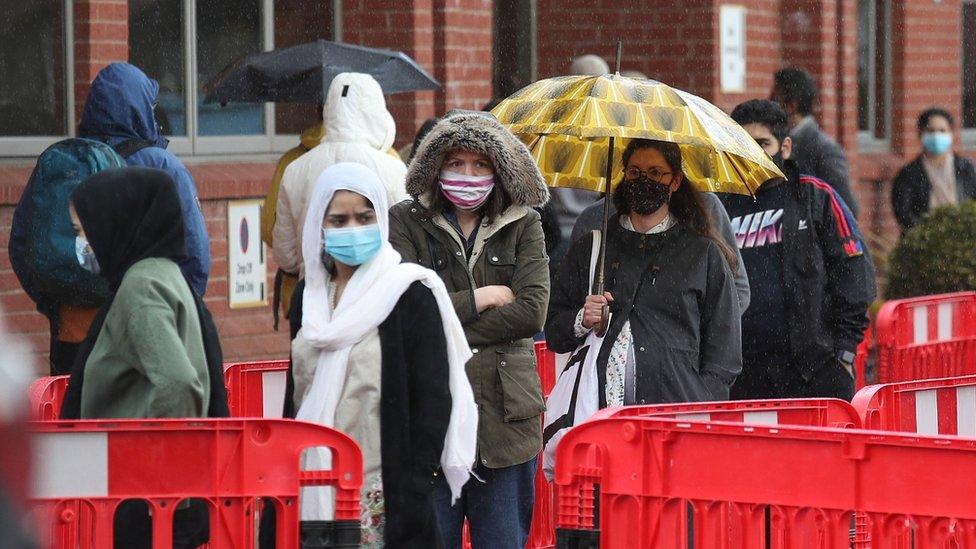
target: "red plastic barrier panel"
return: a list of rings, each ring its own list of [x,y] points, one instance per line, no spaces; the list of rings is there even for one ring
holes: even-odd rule
[[[38,421],[57,420],[70,376],[49,376],[36,379],[29,387],[29,398],[31,419]]]
[[[542,460],[540,454],[535,481],[535,502],[529,538],[526,545],[526,549],[541,549],[555,547],[554,502],[554,492],[552,484],[547,481],[542,470]],[[544,396],[548,397],[555,384],[557,377],[557,356],[549,350],[544,342],[535,342],[535,349],[537,361],[537,367]]]
[[[585,423],[568,432],[558,447],[555,480],[558,502],[557,533],[565,547],[637,548],[678,547],[710,548],[749,549],[768,546],[772,549],[849,549],[852,509],[859,508],[871,519],[873,548],[914,547],[976,547],[976,440],[843,429],[688,422],[674,419],[613,417]]]
[[[54,549],[100,549],[112,546],[114,511],[125,500],[138,499],[147,502],[151,515],[154,547],[171,547],[173,513],[187,497],[205,501],[210,512],[210,548],[255,548],[256,520],[263,499],[276,507],[276,547],[293,548],[299,545],[299,491],[302,486],[333,486],[336,490],[336,524],[358,529],[363,465],[358,445],[345,434],[318,425],[288,420],[245,419],[201,419],[197,420],[94,420],[71,422],[36,422],[30,425],[36,454],[35,479],[32,505],[44,546]],[[300,458],[306,447],[328,447],[332,453],[332,469],[324,471],[300,471]]]
[[[858,428],[861,424],[860,418],[856,410],[848,402],[838,399],[780,399],[778,400],[765,400],[685,403],[616,407],[603,409],[593,416],[592,420],[614,417],[665,417],[690,421],[713,421],[732,422],[759,425],[802,425],[820,427]]]
[[[225,365],[224,375],[231,417],[250,417],[281,418],[283,414],[285,391],[289,365],[289,360],[235,363]]]
[[[870,323],[864,333],[863,339],[857,347],[855,355],[854,367],[855,373],[855,388],[858,390],[867,385],[867,372],[868,362],[874,338],[872,326]]]
[[[976,373],[976,292],[955,293],[921,297],[886,302],[879,311],[875,326],[875,339],[878,350],[878,383],[884,383],[949,377]]]
[[[893,431],[904,431],[923,434],[953,435],[976,438],[976,376],[963,376],[951,378],[923,380],[870,386],[858,391],[853,400],[853,405],[861,417],[866,428]]]

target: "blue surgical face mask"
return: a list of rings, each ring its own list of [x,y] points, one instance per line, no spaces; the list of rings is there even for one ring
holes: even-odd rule
[[[75,246],[76,256],[81,267],[86,270],[95,275],[100,274],[100,267],[97,261],[95,254],[87,240],[84,237],[76,236]]]
[[[323,251],[336,261],[349,266],[358,266],[372,259],[378,252],[382,246],[383,240],[378,224],[374,224],[357,227],[341,228],[323,228]]]
[[[924,149],[931,154],[936,155],[940,155],[949,151],[952,145],[952,134],[947,132],[927,132],[922,134],[922,144]]]

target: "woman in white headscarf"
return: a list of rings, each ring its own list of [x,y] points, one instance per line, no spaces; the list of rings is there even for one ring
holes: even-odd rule
[[[292,309],[293,326],[301,326],[293,342],[292,365],[287,402],[297,419],[319,423],[352,435],[363,452],[365,474],[362,498],[362,546],[435,547],[440,545],[431,494],[435,481],[442,473],[457,498],[474,462],[478,414],[463,365],[472,355],[442,280],[433,272],[414,264],[402,264],[400,255],[388,244],[387,190],[373,171],[357,163],[340,163],[325,170],[319,178],[309,203],[302,245],[306,277],[294,294],[300,300]],[[302,494],[302,521],[331,520],[334,507],[327,490],[310,488]],[[309,452],[305,465],[308,469],[328,468],[328,451]]]

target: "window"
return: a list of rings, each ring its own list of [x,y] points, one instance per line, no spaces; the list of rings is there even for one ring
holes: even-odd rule
[[[857,34],[858,62],[858,128],[863,142],[882,142],[888,139],[890,131],[891,108],[891,9],[889,0],[858,0],[858,30]]]
[[[976,76],[976,26],[976,0],[966,0],[962,5],[962,64],[963,106],[962,127],[976,130]]]
[[[68,92],[71,78],[70,31],[70,2],[65,0],[32,0],[28,2],[6,2],[3,16],[0,20],[0,93],[0,138],[3,154],[26,155],[37,154],[47,145],[71,133],[73,122],[73,100]]]
[[[156,113],[164,134],[171,136],[185,136],[187,131],[185,88],[184,25],[183,11],[180,0],[129,0],[129,60],[159,82],[160,88]]]
[[[321,38],[332,39],[336,1],[308,0],[129,0],[129,31],[130,61],[160,83],[158,115],[165,134],[170,137],[174,152],[200,154],[273,152],[294,146],[294,134],[319,121],[316,105],[292,104],[229,103],[225,105],[204,102],[206,84],[235,60],[256,52],[294,45]]]

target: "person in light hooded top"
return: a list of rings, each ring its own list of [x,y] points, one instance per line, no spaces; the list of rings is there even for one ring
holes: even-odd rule
[[[292,364],[286,392],[286,416],[330,426],[350,435],[362,449],[364,468],[361,547],[438,547],[439,538],[433,500],[434,482],[444,478],[457,499],[474,463],[478,411],[463,367],[472,354],[446,288],[437,274],[416,264],[404,263],[389,242],[387,192],[375,173],[358,163],[339,163],[323,171],[313,191],[304,225],[302,248],[306,276],[296,289],[291,321],[297,332],[292,345]],[[332,499],[321,489],[304,489],[301,506],[303,529],[315,526],[315,521],[330,519],[333,513]],[[305,466],[310,469],[328,468],[328,451],[319,449],[309,454]]]
[[[343,73],[336,76],[330,86],[323,109],[325,137],[320,144],[294,161],[285,169],[276,206],[276,217],[273,233],[273,255],[280,268],[287,273],[303,274],[303,264],[301,255],[302,229],[310,195],[320,174],[329,166],[342,162],[354,162],[368,167],[378,176],[386,191],[389,205],[408,198],[404,186],[406,167],[403,162],[386,153],[395,140],[396,128],[392,115],[387,111],[381,87],[370,75],[356,73]]]

